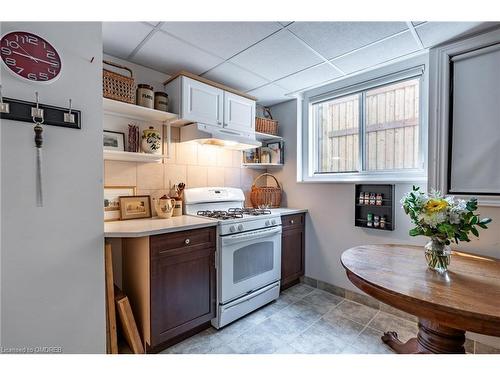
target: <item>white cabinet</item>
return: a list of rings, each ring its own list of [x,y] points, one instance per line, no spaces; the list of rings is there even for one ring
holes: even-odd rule
[[[255,101],[243,97],[229,92],[224,92],[224,120],[223,125],[228,128],[250,132],[254,132],[255,128]]]
[[[225,90],[215,83],[211,85],[183,75],[179,76],[165,84],[165,89],[169,97],[169,111],[178,114],[181,122],[187,123],[196,122],[208,125],[226,128],[241,132],[253,133],[255,129],[255,101],[230,91]]]

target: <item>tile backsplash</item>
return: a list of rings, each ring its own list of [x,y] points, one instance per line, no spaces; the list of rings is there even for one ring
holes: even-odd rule
[[[163,163],[142,163],[105,160],[104,165],[104,186],[136,186],[138,195],[150,195],[153,199],[168,193],[171,187],[180,182],[186,182],[186,188],[212,186],[241,187],[245,193],[246,199],[246,205],[250,205],[249,194],[253,180],[262,172],[241,167],[241,151],[233,151],[214,146],[183,143],[179,143],[179,130],[174,128],[172,132],[172,140],[169,160],[165,158]],[[167,147],[166,141],[164,147],[165,151]]]

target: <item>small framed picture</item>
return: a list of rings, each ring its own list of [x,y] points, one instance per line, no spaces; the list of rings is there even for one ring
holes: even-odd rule
[[[137,219],[144,218],[148,218],[152,217],[151,204],[150,195],[144,195],[142,196],[123,196],[119,197],[121,220]]]
[[[111,221],[120,220],[120,207],[119,196],[134,196],[136,193],[136,186],[104,186],[104,221]]]
[[[104,130],[103,135],[103,146],[104,150],[124,151],[125,149],[124,145],[125,143],[125,137],[124,133]]]
[[[272,142],[274,143],[269,143],[268,142],[267,147],[270,151],[270,162],[274,164],[280,164],[284,161],[282,160],[281,147],[281,142]]]
[[[260,162],[259,149],[249,149],[251,150],[247,150],[243,151],[243,163],[258,163]]]

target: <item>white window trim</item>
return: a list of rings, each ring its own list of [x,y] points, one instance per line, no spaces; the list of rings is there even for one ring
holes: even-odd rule
[[[304,93],[298,98],[297,103],[298,124],[297,129],[297,182],[312,183],[325,183],[330,182],[339,183],[368,182],[421,183],[427,181],[427,115],[428,89],[427,54],[425,54],[362,74],[338,81],[330,85]],[[347,95],[371,88],[410,78],[420,76],[420,106],[419,110],[420,130],[420,159],[423,165],[422,169],[404,170],[370,171],[313,174],[313,164],[315,160],[313,156],[315,139],[312,135],[314,129],[309,129],[310,117],[309,109],[310,104],[328,99]]]
[[[429,109],[429,161],[429,175],[428,188],[437,190],[447,193],[448,185],[448,181],[449,117],[450,58],[455,55],[461,54],[472,50],[490,45],[500,40],[500,29],[481,35],[453,43],[431,50],[430,57],[431,66],[430,75],[429,100],[430,104]],[[491,206],[500,207],[500,196],[493,196],[475,195],[478,199],[478,204],[484,206]],[[454,193],[455,196],[466,199],[472,197],[468,195],[462,195]]]

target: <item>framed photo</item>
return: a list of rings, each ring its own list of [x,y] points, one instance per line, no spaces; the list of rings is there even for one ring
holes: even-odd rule
[[[282,157],[281,142],[272,142],[274,143],[269,143],[268,142],[267,147],[270,151],[271,156],[271,160],[270,162],[274,164],[282,164],[283,162]]]
[[[124,151],[125,149],[124,145],[125,143],[125,137],[124,133],[104,130],[103,135],[103,146],[104,150]]]
[[[119,196],[134,196],[136,193],[136,186],[104,186],[104,221],[111,221],[120,220],[120,209]]]
[[[243,151],[243,163],[259,163],[260,161],[260,149],[256,148],[257,149],[252,149]]]
[[[144,218],[148,218],[152,217],[151,204],[150,195],[144,195],[142,196],[123,196],[119,197],[120,208],[120,212],[121,220],[137,219]]]

